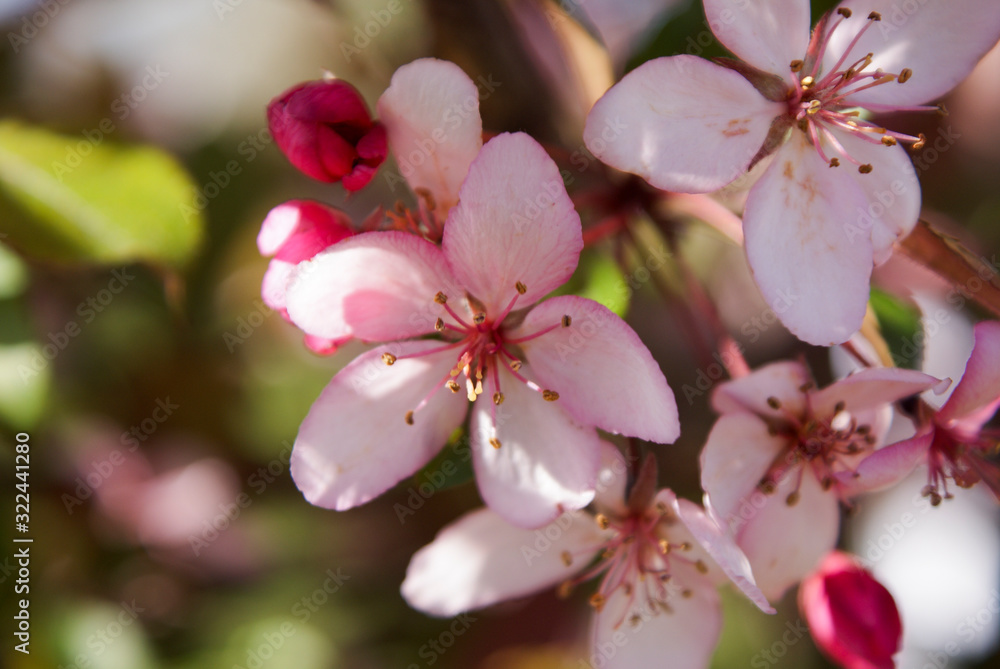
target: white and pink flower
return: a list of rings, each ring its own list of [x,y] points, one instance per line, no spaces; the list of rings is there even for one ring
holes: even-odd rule
[[[895,242],[912,230],[920,211],[920,190],[914,169],[900,143],[922,145],[924,139],[889,130],[868,118],[870,112],[937,110],[926,104],[946,93],[965,77],[1000,37],[1000,4],[989,0],[937,1],[906,5],[890,0],[848,0],[819,21],[810,39],[808,0],[776,0],[749,3],[742,0],[704,0],[708,21],[719,40],[742,60],[716,63],[685,55],[654,59],[633,70],[593,106],[584,135],[588,147],[605,163],[646,178],[653,186],[672,191],[694,193],[714,191],[732,182],[766,156],[772,161],[749,192],[744,213],[745,248],[751,269],[766,300],[774,307],[782,294],[794,288],[803,298],[777,312],[783,323],[802,340],[819,345],[842,343],[860,327],[866,309],[872,266],[887,259]],[[611,122],[626,128],[614,142],[597,142],[602,129]]]
[[[722,614],[716,585],[730,579],[765,612],[774,612],[755,585],[746,558],[715,522],[697,505],[655,487],[655,460],[648,458],[633,488],[626,494],[624,457],[609,444],[603,443],[601,481],[595,512],[570,511],[539,531],[513,527],[489,508],[471,512],[442,530],[433,542],[414,554],[401,591],[413,607],[432,615],[451,616],[560,585],[564,594],[582,582],[600,577],[600,584],[589,600],[595,611],[591,637],[595,665],[611,669],[644,666],[669,666],[678,669],[700,669],[707,667],[721,631]],[[545,537],[547,544],[539,546],[539,536]],[[599,650],[610,647],[614,654]]]
[[[748,375],[721,385],[711,398],[714,408],[722,414],[711,431],[701,456],[701,475],[707,508],[730,530],[749,559],[760,588],[773,602],[815,567],[820,558],[834,547],[839,531],[839,505],[867,488],[854,474],[859,463],[880,446],[891,421],[891,403],[946,383],[920,372],[897,369],[865,369],[817,391],[806,368],[798,362],[778,362],[761,368]]]
[[[582,245],[581,225],[555,164],[535,141],[521,133],[499,135],[485,145],[471,165],[444,227],[442,248],[416,236],[398,231],[366,232],[341,241],[294,269],[285,300],[292,321],[310,335],[333,340],[352,337],[367,341],[392,342],[361,355],[335,376],[303,421],[292,456],[292,475],[307,499],[320,506],[344,510],[372,499],[428,462],[472,410],[469,431],[479,489],[486,503],[514,524],[539,527],[567,510],[582,508],[592,499],[599,462],[599,441],[594,427],[662,443],[674,442],[679,433],[675,399],[652,355],[627,324],[599,303],[572,295],[540,300],[572,276]]]

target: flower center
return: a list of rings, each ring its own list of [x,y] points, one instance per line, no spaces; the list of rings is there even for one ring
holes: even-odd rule
[[[559,399],[558,392],[543,388],[520,373],[522,363],[518,345],[545,335],[559,328],[570,327],[573,320],[566,314],[558,322],[526,335],[511,338],[507,321],[520,297],[528,291],[522,281],[515,284],[516,294],[500,313],[491,316],[474,298],[466,298],[467,307],[465,318],[453,308],[445,292],[437,292],[433,301],[442,307],[451,318],[450,322],[438,317],[434,328],[447,341],[442,346],[412,354],[397,356],[387,352],[382,355],[383,361],[390,366],[400,359],[424,357],[447,350],[454,350],[458,353],[455,366],[434,387],[413,410],[406,413],[404,418],[407,424],[413,425],[417,414],[441,388],[446,387],[454,394],[464,389],[458,378],[464,377],[464,388],[469,401],[474,402],[488,389],[492,401],[493,435],[489,442],[497,449],[502,445],[496,434],[496,409],[505,399],[501,384],[499,371],[502,365],[516,379],[530,389],[541,394],[544,400],[553,402]]]
[[[802,417],[786,410],[783,419],[777,421],[768,417],[762,417],[768,424],[770,433],[785,437],[787,445],[774,461],[758,485],[759,489],[766,494],[773,494],[788,477],[796,476],[794,488],[786,497],[785,501],[788,506],[793,506],[799,501],[802,478],[808,464],[824,490],[830,490],[837,483],[837,473],[854,472],[854,466],[863,454],[871,451],[876,441],[868,424],[861,424],[845,410],[844,402],[837,403],[831,416],[821,417],[815,415],[806,392],[806,409]],[[783,407],[777,398],[770,397],[767,404],[777,411]]]
[[[590,604],[598,613],[602,610],[612,594],[621,589],[628,599],[621,618],[615,623],[615,629],[627,620],[635,626],[641,622],[644,614],[673,613],[669,601],[671,596],[691,597],[693,593],[690,589],[674,582],[671,572],[671,561],[676,560],[692,565],[701,573],[707,573],[708,567],[703,560],[690,558],[686,555],[694,546],[689,542],[672,542],[668,540],[668,528],[676,524],[677,519],[664,504],[657,503],[654,514],[632,513],[622,518],[611,518],[603,514],[596,514],[595,520],[601,529],[612,531],[611,536],[602,544],[597,563],[589,570],[561,585],[560,594],[566,597],[576,585],[602,575],[602,579],[597,591],[590,598]],[[570,567],[575,556],[564,550],[562,557],[564,563]],[[593,547],[581,552],[592,553]]]
[[[821,72],[823,58],[834,32],[853,15],[850,9],[839,8],[837,21],[822,38],[811,43],[805,61],[796,60],[789,65],[795,75],[795,87],[789,100],[789,117],[808,137],[822,159],[832,167],[840,166],[842,159],[857,166],[859,173],[866,174],[872,172],[872,165],[854,158],[832,130],[844,133],[872,144],[879,144],[890,147],[900,142],[911,143],[914,149],[921,149],[927,140],[922,133],[917,136],[891,131],[862,117],[862,112],[847,98],[862,91],[891,83],[904,84],[914,74],[910,68],[904,68],[897,73],[887,73],[880,69],[871,70],[874,54],[870,53],[849,64],[845,59],[862,37],[882,16],[876,11],[871,12],[866,23],[856,34],[828,73]],[[911,111],[945,111],[942,106],[900,106],[876,103],[866,103],[866,109],[876,112]],[[830,156],[824,148],[824,142],[836,155]],[[825,22],[816,29],[825,29]]]
[[[948,489],[947,479],[952,479],[956,485],[962,488],[970,488],[981,480],[989,487],[996,497],[1000,500],[1000,467],[987,459],[990,453],[1000,453],[1000,446],[995,437],[991,439],[982,433],[974,435],[962,434],[958,431],[935,423],[933,440],[928,453],[928,483],[921,491],[922,495],[929,498],[933,506],[939,505],[943,499],[950,499],[954,496]]]

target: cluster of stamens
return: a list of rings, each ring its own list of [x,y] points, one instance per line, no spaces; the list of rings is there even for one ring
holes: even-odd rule
[[[846,98],[867,89],[892,83],[905,84],[913,75],[911,68],[904,68],[897,73],[888,73],[879,69],[869,70],[875,54],[870,53],[850,64],[845,63],[846,57],[869,28],[881,19],[881,14],[873,11],[868,16],[868,21],[849,44],[829,73],[820,73],[824,53],[835,30],[852,15],[851,9],[841,8],[837,10],[839,18],[818,44],[818,52],[809,54],[809,72],[805,61],[797,60],[789,64],[792,72],[799,76],[795,77],[795,87],[789,100],[789,113],[799,128],[806,133],[822,159],[832,167],[840,166],[842,159],[855,165],[860,173],[865,174],[872,172],[872,165],[854,159],[831,130],[836,129],[867,142],[891,147],[901,142],[911,144],[912,148],[919,149],[925,145],[927,139],[922,133],[915,136],[892,131],[861,117],[861,111],[852,107]],[[866,103],[868,109],[875,112],[910,111],[935,111],[945,113],[943,106],[897,106],[884,104]],[[825,141],[839,156],[829,156],[822,146]]]
[[[533,391],[540,393],[544,400],[553,402],[559,399],[559,392],[541,387],[521,374],[522,361],[515,348],[519,345],[542,336],[558,328],[570,327],[573,321],[569,315],[562,316],[560,321],[531,334],[513,338],[506,333],[502,323],[513,310],[519,298],[527,292],[526,285],[519,281],[515,285],[516,293],[506,307],[492,319],[484,310],[475,308],[476,300],[468,298],[471,324],[452,307],[446,294],[438,291],[433,300],[445,310],[450,320],[438,317],[434,328],[447,341],[442,346],[409,355],[397,356],[387,352],[382,355],[383,363],[391,366],[399,359],[423,357],[446,350],[458,350],[456,365],[412,411],[407,412],[404,417],[407,424],[414,425],[415,416],[443,386],[456,395],[464,388],[458,379],[464,375],[464,387],[468,401],[473,402],[485,392],[484,381],[491,391],[494,432],[496,424],[496,408],[505,402],[499,375],[500,365],[504,365],[509,373]],[[495,434],[489,441],[495,448],[500,448],[502,444]]]
[[[664,538],[665,530],[678,520],[664,504],[657,503],[654,514],[632,512],[622,518],[615,518],[599,513],[593,518],[601,529],[613,532],[611,538],[601,545],[597,563],[590,569],[560,586],[560,595],[567,597],[578,584],[603,575],[598,589],[589,599],[590,605],[598,612],[602,611],[610,596],[620,588],[628,598],[622,618],[615,622],[615,629],[627,619],[635,626],[643,619],[637,609],[646,613],[673,613],[669,601],[671,596],[691,597],[693,593],[690,589],[674,582],[671,572],[671,561],[675,560],[692,565],[701,573],[708,573],[708,565],[702,560],[688,557],[693,545],[689,542],[672,542]],[[571,566],[576,556],[564,550],[561,557],[566,566]],[[593,547],[579,551],[583,554],[592,554]]]
[[[983,431],[974,436],[962,435],[944,426],[936,425],[933,440],[928,452],[928,482],[921,491],[923,496],[929,498],[933,506],[939,505],[943,499],[951,499],[953,495],[948,488],[948,479],[952,480],[958,487],[968,489],[981,480],[991,489],[996,497],[1000,500],[1000,467],[987,459],[991,454],[995,457],[1000,454],[1000,446],[994,433]]]
[[[871,451],[876,441],[868,424],[861,424],[845,410],[845,402],[837,403],[830,417],[818,417],[812,410],[809,391],[812,386],[806,385],[801,389],[806,399],[805,415],[800,416],[789,410],[784,410],[780,401],[774,397],[769,397],[767,401],[770,408],[783,413],[780,420],[761,416],[767,422],[769,431],[772,435],[786,437],[787,447],[775,460],[758,485],[759,489],[766,494],[773,494],[788,476],[795,476],[795,488],[786,496],[785,503],[792,507],[799,501],[801,484],[808,464],[824,491],[833,488],[837,480],[837,474],[845,471],[857,475],[852,466],[860,454]]]

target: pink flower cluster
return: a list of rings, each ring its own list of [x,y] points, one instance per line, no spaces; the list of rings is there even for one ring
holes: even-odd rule
[[[412,203],[356,222],[340,210],[313,201],[287,201],[267,215],[258,238],[260,253],[273,257],[263,282],[264,300],[304,333],[309,348],[327,354],[352,341],[373,345],[334,375],[301,424],[292,455],[292,478],[310,503],[339,511],[362,505],[423,468],[456,433],[468,440],[483,508],[460,517],[413,557],[401,592],[412,607],[447,617],[557,585],[564,594],[592,578],[594,656],[609,644],[619,649],[599,666],[706,668],[722,629],[718,585],[732,583],[764,612],[800,582],[799,602],[819,647],[844,667],[892,667],[902,628],[890,593],[836,548],[842,507],[871,491],[896,484],[919,465],[929,470],[924,494],[935,503],[981,481],[1000,495],[993,434],[984,427],[1000,403],[1000,323],[980,322],[964,376],[939,410],[923,395],[942,392],[952,383],[918,371],[887,367],[855,346],[868,306],[871,273],[913,228],[920,213],[920,188],[903,143],[919,148],[925,139],[886,129],[877,115],[897,111],[937,111],[932,102],[956,85],[1000,37],[1000,3],[980,1],[925,4],[903,24],[886,29],[889,0],[846,1],[811,27],[807,0],[703,0],[715,37],[741,60],[676,56],[652,60],[631,71],[592,107],[582,139],[605,164],[643,178],[607,175],[604,220],[586,231],[556,162],[535,139],[521,132],[497,134],[484,143],[475,83],[453,63],[425,58],[399,68],[376,105],[378,121],[352,86],[335,79],[300,84],[273,101],[267,113],[277,142],[293,164],[311,177],[356,190],[367,185],[390,153],[412,192]],[[710,397],[717,418],[700,455],[703,507],[658,486],[655,456],[639,457],[635,440],[668,445],[681,435],[675,398],[650,350],[626,322],[595,300],[557,292],[576,271],[585,242],[630,232],[628,219],[639,206],[656,221],[655,202],[718,190],[748,173],[753,181],[741,212],[746,258],[761,293],[790,331],[811,345],[846,345],[863,369],[820,388],[803,361],[776,361],[754,370],[737,363]],[[912,424],[913,437],[887,444],[894,409]],[[871,206],[887,187],[898,196],[892,208]],[[543,552],[530,547],[539,529],[551,540]],[[793,288],[799,299],[778,304]]]

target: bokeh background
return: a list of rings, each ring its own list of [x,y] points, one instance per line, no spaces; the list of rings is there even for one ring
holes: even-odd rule
[[[121,669],[268,667],[575,669],[588,666],[586,591],[561,601],[551,592],[443,622],[409,609],[398,594],[409,557],[444,525],[480,503],[473,483],[439,472],[468,469],[460,453],[448,450],[425,470],[367,506],[340,514],[304,502],[288,474],[288,456],[300,421],[328,379],[362,349],[356,344],[327,359],[307,352],[297,331],[263,305],[258,292],[267,261],[258,255],[254,238],[268,209],[292,197],[324,200],[360,218],[408,196],[381,177],[355,196],[297,173],[272,143],[263,112],[269,100],[294,84],[330,72],[358,86],[372,107],[397,66],[427,55],[453,60],[483,86],[482,113],[488,131],[523,130],[572,157],[585,185],[590,162],[579,135],[591,87],[600,86],[605,43],[616,76],[651,57],[675,54],[722,55],[697,2],[477,0],[0,0],[0,428],[3,445],[0,575],[4,666]],[[867,559],[901,604],[907,635],[902,667],[998,666],[1000,542],[996,501],[982,490],[960,491],[958,498],[933,511],[919,498],[919,479],[897,491],[861,501],[846,524],[842,543]],[[1000,52],[994,51],[948,99],[949,117],[900,117],[892,126],[945,138],[920,166],[927,219],[961,239],[996,270],[1000,238]],[[679,399],[684,436],[673,446],[657,448],[663,484],[697,500],[697,456],[713,418],[705,390],[720,379],[712,365],[699,365],[678,304],[665,304],[647,281],[633,294],[627,317],[655,353]],[[768,314],[747,274],[740,251],[704,225],[685,231],[684,249],[752,364],[803,354],[827,380],[830,356],[796,342]],[[727,595],[725,631],[713,667],[828,667],[809,641],[790,593],[772,618]],[[31,435],[31,656],[12,652],[13,562],[14,434]],[[968,322],[983,316],[936,288],[945,315],[934,364],[960,372],[969,347]],[[912,305],[892,298],[921,280],[910,266],[883,270],[882,284],[903,325],[916,322]],[[573,34],[576,69],[567,66],[556,34]],[[835,3],[814,1],[814,16]]]

